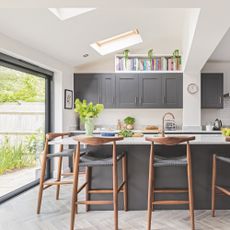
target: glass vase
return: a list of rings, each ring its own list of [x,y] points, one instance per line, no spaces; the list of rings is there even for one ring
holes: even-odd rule
[[[94,127],[94,119],[92,118],[89,118],[85,119],[85,127],[86,135],[88,136],[92,136],[93,135]]]

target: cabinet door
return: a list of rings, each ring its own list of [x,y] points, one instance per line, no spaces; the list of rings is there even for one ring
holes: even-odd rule
[[[101,86],[102,103],[104,104],[105,108],[114,108],[116,107],[115,102],[116,98],[114,97],[116,96],[115,91],[115,74],[103,74],[99,77],[101,77]]]
[[[202,108],[223,108],[223,73],[202,73],[201,76],[201,104]]]
[[[118,108],[134,108],[138,107],[138,95],[139,97],[138,88],[138,74],[117,74],[116,77],[116,104]]]
[[[165,108],[182,108],[183,106],[183,75],[181,74],[175,73],[171,73],[169,74],[163,74],[162,79],[162,87],[163,96],[162,101],[164,109]]]
[[[144,73],[139,75],[139,98],[140,106],[144,108],[161,108],[162,106],[162,75],[160,74],[148,74]]]
[[[101,92],[100,94],[101,88],[101,82],[99,76],[96,74],[75,74],[74,77],[74,91],[75,99],[78,98],[82,100],[85,99],[89,102],[97,103],[101,103]]]

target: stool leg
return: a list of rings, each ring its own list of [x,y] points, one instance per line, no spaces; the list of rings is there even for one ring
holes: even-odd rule
[[[41,167],[40,183],[39,188],[38,198],[37,209],[37,214],[40,214],[42,200],[43,190],[44,183],[45,179],[46,165],[46,155],[44,152],[44,154]]]
[[[70,230],[74,230],[75,214],[76,216],[77,211],[78,193],[77,194],[78,189],[78,185],[79,169],[80,151],[80,144],[78,141],[77,149],[77,153],[74,160],[74,166],[73,183],[72,198],[71,213]]]
[[[189,206],[190,217],[192,226],[192,230],[194,230],[195,229],[194,214],[193,191],[192,173],[192,171],[191,156],[190,147],[188,143],[187,146],[187,161],[188,163],[187,168],[188,184]]]
[[[122,178],[124,182],[125,180],[125,183],[123,187],[123,193],[124,209],[126,211],[128,211],[128,198],[127,183],[127,159],[126,152],[124,156],[122,159]]]
[[[154,174],[153,157],[153,145],[152,143],[150,152],[149,169],[149,174],[148,191],[148,202],[147,207],[148,205],[147,214],[147,230],[150,230],[151,228],[152,212],[153,206],[152,201],[153,203],[153,180]]]
[[[112,166],[113,174],[112,172],[113,176],[113,198],[114,214],[114,229],[117,230],[118,230],[118,185],[117,168],[117,163],[116,159],[114,160],[113,161],[113,168]]]
[[[89,192],[88,192],[90,188],[91,176],[91,169],[90,167],[86,167],[86,180],[87,184],[85,190],[86,201],[90,200],[89,197]],[[89,210],[89,206],[90,205],[86,204],[86,212],[90,211]]]
[[[64,158],[60,157],[59,156],[58,169],[57,181],[61,181],[61,177],[62,163],[62,159]],[[56,196],[56,200],[60,199],[59,198],[60,190],[60,185],[61,184],[57,185]]]
[[[215,217],[215,210],[216,194],[216,156],[214,153],[213,158],[212,174],[212,217]]]

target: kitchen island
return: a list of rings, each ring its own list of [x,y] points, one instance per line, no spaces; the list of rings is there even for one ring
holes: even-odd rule
[[[199,135],[193,135],[197,138],[191,142],[192,163],[194,200],[195,209],[210,209],[211,205],[211,190],[212,156],[214,153],[230,157],[230,142],[226,142],[224,137],[219,134],[201,134]],[[118,151],[127,151],[128,177],[128,206],[129,210],[146,210],[147,206],[148,171],[149,154],[150,148],[150,143],[145,141],[145,137],[134,138],[127,138],[117,143]],[[156,168],[156,188],[184,188],[187,184],[187,177],[185,168],[181,167],[174,168],[168,167]],[[111,168],[107,167],[96,167],[92,169],[92,180],[91,187],[95,188],[112,188],[112,175]],[[185,145],[181,144],[176,146],[163,146],[156,143],[155,152],[164,156],[173,156],[185,154]],[[219,174],[218,177],[218,182],[223,185],[230,185],[230,176],[229,178],[230,165],[222,163],[217,165]],[[229,209],[230,205],[230,198],[221,195],[217,200],[217,209]],[[111,152],[111,145],[106,145],[99,147],[90,147],[90,150],[100,153]],[[157,199],[161,196],[170,199],[183,199],[186,194],[161,194],[155,198]],[[61,140],[52,142],[49,144],[61,143],[68,145],[76,145],[76,143],[72,137]],[[161,205],[163,206],[156,206],[155,209],[187,209],[186,205],[174,206]],[[112,209],[112,206],[105,205],[107,206],[91,206],[91,210],[108,210]],[[91,195],[93,199],[97,199],[99,200],[106,197],[110,200],[111,194],[101,195]],[[122,209],[122,195],[119,195],[119,201],[120,209]],[[153,136],[154,134],[148,134],[147,136]],[[184,135],[186,134],[178,134],[175,136]],[[167,134],[170,136],[175,134]]]

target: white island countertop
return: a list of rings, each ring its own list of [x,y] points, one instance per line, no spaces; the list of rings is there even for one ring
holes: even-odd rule
[[[221,131],[219,130],[214,130],[210,131],[204,130],[185,130],[177,129],[179,130],[175,130],[171,131],[167,130],[164,132],[167,134],[221,134]],[[153,134],[157,134],[160,132],[157,130],[140,130],[136,129],[138,130],[130,130],[136,133]],[[94,130],[93,134],[99,134],[107,132],[111,132],[118,133],[121,131],[119,130]],[[83,134],[86,132],[83,130],[73,130],[75,131],[70,131],[70,133],[75,134]]]
[[[193,135],[177,134],[169,134],[165,136],[195,136],[195,140],[190,142],[190,144],[199,145],[230,145],[230,142],[228,142],[226,141],[224,136],[220,134],[197,134]],[[149,137],[154,136],[158,136],[160,135],[152,134],[147,134],[142,137],[134,137],[124,138],[124,140],[120,141],[117,142],[117,145],[149,145],[150,143],[151,142],[145,141],[145,137]],[[69,137],[62,139],[57,139],[48,143],[51,145],[59,144],[70,145],[76,145],[76,141],[74,140],[74,136],[70,137]],[[94,136],[98,136],[100,135],[96,135]]]

